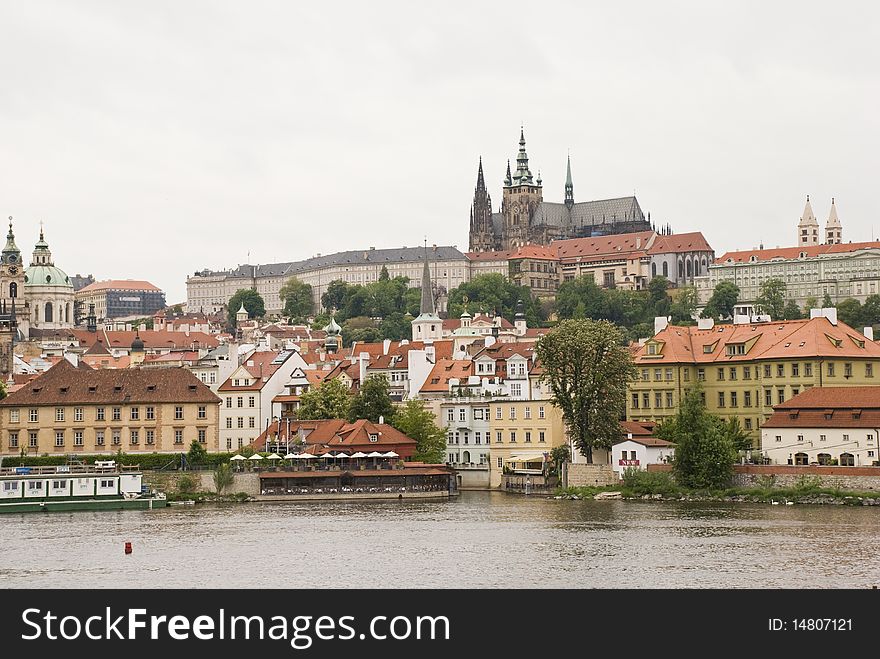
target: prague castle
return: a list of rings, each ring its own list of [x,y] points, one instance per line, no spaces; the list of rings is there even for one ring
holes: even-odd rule
[[[544,201],[540,172],[535,178],[530,170],[524,134],[521,130],[516,170],[512,174],[509,160],[502,190],[502,204],[499,212],[493,212],[491,198],[485,184],[481,158],[478,169],[477,182],[470,213],[469,251],[474,252],[510,250],[529,244],[548,245],[553,240],[635,232],[652,230],[650,216],[646,217],[634,196],[582,202],[575,201],[570,159],[567,164],[567,171],[563,203]]]

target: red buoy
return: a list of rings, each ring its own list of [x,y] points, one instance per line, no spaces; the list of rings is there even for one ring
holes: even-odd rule
[[[131,554],[132,552],[132,544],[130,541],[126,541],[128,542],[125,542],[124,550],[125,554]]]

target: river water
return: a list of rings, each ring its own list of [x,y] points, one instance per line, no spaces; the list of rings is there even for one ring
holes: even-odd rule
[[[562,500],[487,492],[464,492],[456,499],[445,501],[300,502],[204,505],[145,511],[7,514],[0,516],[0,584],[5,587],[192,588],[225,587],[299,588],[514,588],[537,587],[588,588],[865,588],[880,584],[880,509],[874,507]],[[124,555],[124,542],[133,542],[133,554]]]

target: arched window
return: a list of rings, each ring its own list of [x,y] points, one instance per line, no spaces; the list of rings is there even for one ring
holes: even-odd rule
[[[51,302],[47,302],[45,305],[45,309],[44,318],[45,322],[53,322],[53,307]]]
[[[854,466],[855,463],[853,454],[849,453],[842,453],[839,457],[839,464],[842,466]]]
[[[686,262],[686,276],[688,279],[692,278],[692,263],[689,259]]]
[[[662,272],[663,276],[668,278],[668,263],[664,261],[662,265]]]
[[[462,454],[462,462],[466,464],[470,463],[471,459],[469,451],[464,451]]]
[[[657,276],[657,272],[656,263],[652,263],[651,266],[651,271],[652,277],[656,277]]]
[[[71,322],[71,307],[70,303],[67,303],[65,307],[65,320],[66,324]]]
[[[831,455],[826,453],[821,453],[817,455],[817,460],[820,465],[829,465],[831,460]]]
[[[801,452],[794,454],[795,465],[808,465],[808,454]]]
[[[17,298],[17,283],[15,282],[11,282],[9,286],[9,294],[10,298],[14,299]]]
[[[684,267],[683,263],[680,259],[678,262],[678,275],[679,279],[685,278],[684,277]]]

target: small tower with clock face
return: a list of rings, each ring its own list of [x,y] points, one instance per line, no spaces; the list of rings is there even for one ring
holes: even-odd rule
[[[15,243],[12,227],[12,218],[9,217],[9,230],[6,244],[0,255],[0,378],[7,379],[13,373],[13,352],[15,340],[20,330],[20,321],[28,322],[27,311],[22,296],[24,289],[24,272],[21,261],[21,253]]]

